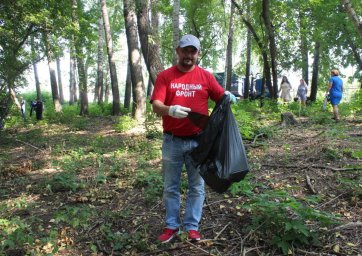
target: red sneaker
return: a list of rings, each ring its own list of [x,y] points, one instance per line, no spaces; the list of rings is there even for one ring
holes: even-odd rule
[[[172,240],[178,232],[178,229],[174,230],[172,229],[166,228],[162,231],[164,232],[158,237],[158,240],[162,243],[166,243]]]
[[[188,233],[188,239],[192,241],[197,241],[201,240],[201,236],[199,232],[195,230],[189,230]]]

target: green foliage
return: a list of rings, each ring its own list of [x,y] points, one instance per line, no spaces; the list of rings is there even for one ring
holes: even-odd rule
[[[114,126],[115,130],[120,133],[126,132],[127,131],[134,127],[136,124],[137,123],[136,120],[131,117],[127,115],[126,115],[119,117],[118,121]]]
[[[352,157],[356,158],[357,159],[362,159],[362,150],[357,150],[352,152]]]
[[[142,170],[138,172],[137,171],[136,177],[134,182],[134,186],[139,188],[143,188],[144,190],[145,200],[148,204],[152,204],[157,201],[161,197],[163,189],[163,180],[162,176],[159,171],[160,170]]]
[[[147,242],[149,235],[148,226],[143,224],[141,229],[131,234],[127,232],[116,231],[112,230],[112,223],[101,224],[100,231],[103,237],[103,240],[109,243],[111,247],[115,250],[120,250],[124,249],[137,248],[140,252],[145,252],[149,251],[149,246]]]
[[[46,186],[51,192],[55,192],[68,191],[75,192],[81,188],[84,188],[84,184],[78,179],[74,172],[65,172],[67,171],[57,174],[47,182],[46,181]]]
[[[0,254],[7,249],[22,248],[24,244],[28,244],[32,245],[34,242],[34,238],[30,228],[30,225],[25,222],[18,217],[14,217],[9,220],[5,219],[0,219]]]
[[[284,254],[288,254],[289,250],[294,246],[309,244],[318,242],[318,232],[306,224],[308,222],[318,222],[322,225],[326,226],[336,222],[336,217],[326,213],[304,205],[289,195],[284,191],[269,191],[251,197],[249,202],[242,206],[251,213],[252,222],[249,228],[252,230],[257,230],[268,237],[273,237],[270,244],[273,244],[280,248]]]
[[[78,207],[66,206],[54,213],[54,217],[55,223],[64,223],[69,225],[73,227],[74,228],[88,228],[92,223],[92,217],[96,215],[95,214],[94,209],[91,208],[87,206]]]
[[[244,180],[241,181],[236,183],[233,183],[229,189],[229,191],[234,197],[237,196],[243,195],[247,196],[251,196],[254,194],[253,190],[255,186],[252,182],[251,179],[252,179],[252,175],[247,175]]]
[[[158,127],[158,126],[160,122],[160,118],[154,113],[153,113],[149,108],[146,113],[146,119],[144,123],[145,128],[146,132],[146,137],[150,139],[156,138],[160,138],[162,137],[162,133]],[[150,106],[150,104],[147,104],[147,106]]]

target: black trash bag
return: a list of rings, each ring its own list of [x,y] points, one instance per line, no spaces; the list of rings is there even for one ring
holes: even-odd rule
[[[242,139],[236,122],[230,107],[229,96],[225,95],[216,105],[211,115],[208,123],[203,133],[200,135],[198,147],[191,152],[191,158],[194,166],[200,168],[200,174],[205,181],[205,183],[217,192],[222,193],[226,191],[230,187],[233,182],[238,182],[243,179],[249,170],[249,167]]]

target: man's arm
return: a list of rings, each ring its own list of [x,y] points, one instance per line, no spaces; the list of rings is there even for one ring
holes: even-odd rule
[[[192,109],[188,108],[178,105],[167,106],[162,102],[158,100],[154,100],[152,104],[153,111],[157,114],[161,116],[168,115],[175,118],[179,119],[184,118],[188,116],[188,112],[192,111],[190,110]]]
[[[170,106],[167,106],[162,102],[158,100],[154,100],[152,103],[152,106],[153,112],[161,116],[168,115]]]

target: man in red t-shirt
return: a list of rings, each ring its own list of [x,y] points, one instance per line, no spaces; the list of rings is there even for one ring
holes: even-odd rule
[[[163,197],[166,210],[166,226],[162,233],[158,239],[163,243],[170,241],[179,231],[181,226],[180,211],[180,179],[183,166],[185,163],[188,179],[188,190],[185,213],[183,220],[183,229],[188,232],[188,239],[195,241],[202,239],[199,230],[199,224],[202,214],[202,209],[205,195],[204,188],[204,182],[199,174],[197,169],[192,165],[189,153],[198,145],[197,136],[202,130],[187,118],[189,112],[196,112],[204,115],[208,115],[208,99],[210,98],[216,102],[224,95],[224,90],[218,83],[212,74],[196,65],[200,49],[200,44],[199,39],[189,34],[182,37],[176,50],[178,57],[178,64],[160,73],[156,80],[151,100],[154,112],[162,116],[164,135],[162,149],[162,168],[164,179],[164,188]],[[235,96],[230,94],[231,101],[236,101]]]

